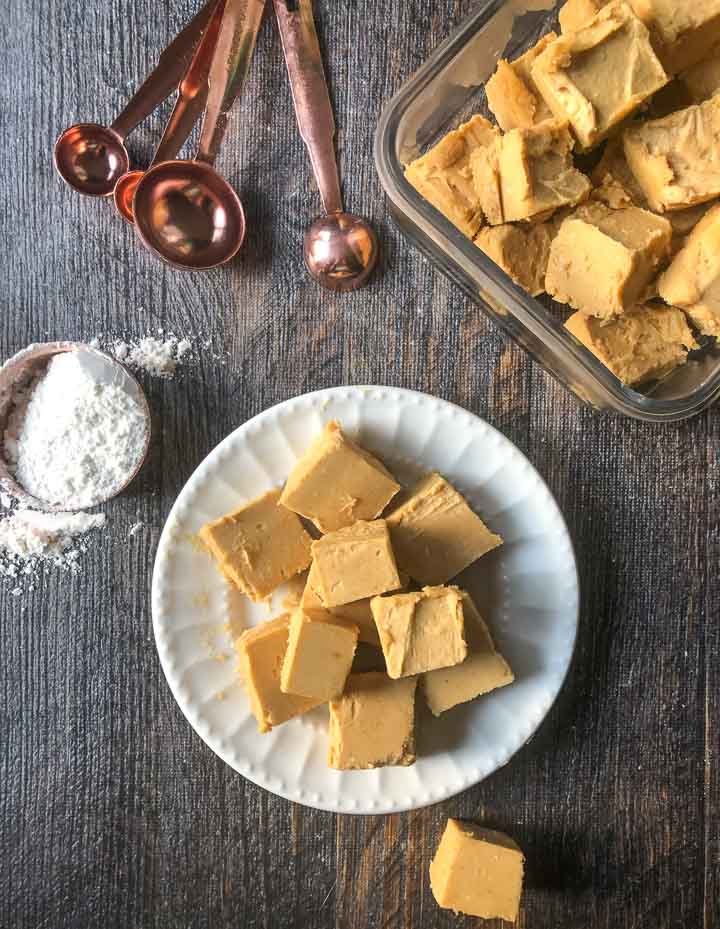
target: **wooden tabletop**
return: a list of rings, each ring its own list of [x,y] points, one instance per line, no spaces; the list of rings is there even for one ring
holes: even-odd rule
[[[14,597],[5,579],[0,590],[0,926],[16,929],[196,929],[285,929],[427,929],[476,924],[437,908],[430,892],[427,868],[448,816],[468,817],[510,832],[526,851],[528,873],[519,926],[535,929],[715,929],[720,925],[720,582],[720,415],[714,409],[684,424],[656,427],[584,410],[405,242],[389,219],[372,160],[373,133],[382,105],[474,5],[473,0],[316,0],[339,126],[338,145],[348,205],[376,223],[385,249],[383,268],[370,288],[347,297],[321,292],[303,273],[301,233],[320,208],[296,127],[276,29],[269,18],[263,27],[248,87],[219,162],[246,204],[250,232],[241,258],[228,268],[194,276],[170,271],[145,254],[108,204],[74,196],[54,175],[50,153],[58,131],[76,120],[111,120],[167,41],[197,7],[197,0],[8,0],[0,6],[5,61],[0,120],[3,147],[0,348],[3,359],[33,341],[106,335],[138,337],[159,329],[209,343],[173,382],[145,378],[156,429],[148,466],[129,493],[106,508],[110,529],[90,545],[77,576],[49,570],[33,591]],[[501,429],[543,473],[568,520],[580,564],[583,598],[579,644],[569,681],[539,733],[503,770],[451,801],[409,814],[378,817],[337,816],[295,806],[250,784],[213,755],[188,726],[163,679],[150,629],[149,584],[158,535],[178,490],[210,449],[248,417],[294,394],[337,384],[383,384],[417,388],[460,403]],[[168,113],[165,107],[130,139],[133,153],[146,159]]]

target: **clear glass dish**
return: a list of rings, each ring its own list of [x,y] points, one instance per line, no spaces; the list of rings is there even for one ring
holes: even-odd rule
[[[533,45],[544,33],[557,28],[557,11],[562,4],[553,0],[485,0],[473,14],[450,35],[386,105],[375,135],[375,161],[394,219],[404,233],[434,264],[456,283],[519,344],[584,402],[598,409],[609,409],[645,421],[670,422],[688,418],[708,407],[720,394],[720,349],[714,340],[706,340],[702,349],[692,352],[688,362],[662,381],[637,389],[627,388],[569,334],[562,325],[570,312],[546,296],[536,300],[514,284],[508,276],[407,183],[402,167],[454,127],[478,112],[488,115],[483,84],[493,72],[498,57],[514,58]]]

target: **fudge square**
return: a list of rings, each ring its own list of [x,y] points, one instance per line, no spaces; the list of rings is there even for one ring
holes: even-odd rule
[[[661,212],[680,209],[711,200],[720,195],[720,96],[715,96],[703,103],[686,108],[661,119],[647,121],[626,130],[623,135],[624,150],[628,164],[641,187],[652,209]]]
[[[647,25],[661,61],[669,74],[675,74],[689,68],[709,55],[714,44],[720,40],[720,0],[628,0],[636,13]]]
[[[560,207],[576,205],[588,197],[591,187],[588,178],[573,166],[571,155],[574,143],[566,124],[550,121],[531,128],[511,130],[495,143],[495,157],[476,152],[472,160],[475,182],[484,207],[490,223],[494,225],[505,222],[547,218]]]
[[[454,666],[430,671],[423,675],[422,686],[426,701],[433,715],[437,716],[457,705],[474,699],[495,689],[508,685],[514,681],[514,675],[505,659],[496,650],[490,633],[472,599],[466,591],[461,591],[464,620],[464,636],[467,642],[468,654],[463,662]]]
[[[264,733],[281,724],[314,708],[325,701],[283,693],[281,687],[281,671],[288,643],[290,615],[285,614],[244,632],[236,642],[236,648],[239,658],[239,671],[250,701],[252,711],[257,721],[259,732]]]
[[[405,177],[410,184],[464,234],[471,239],[476,234],[483,222],[483,212],[474,185],[469,161],[471,153],[475,150],[492,144],[499,133],[497,129],[482,116],[476,115],[456,130],[449,132],[432,148],[419,158],[408,164],[405,170]]]
[[[555,299],[587,314],[607,319],[617,316],[641,301],[662,260],[670,255],[672,228],[667,220],[648,211],[635,207],[613,210],[597,202],[580,208],[563,222],[551,246],[546,277],[546,289]]]
[[[662,377],[687,360],[688,350],[698,347],[682,311],[674,307],[645,305],[636,307],[613,320],[605,322],[578,312],[566,320],[565,327],[621,381],[630,386]]]
[[[430,865],[430,881],[433,894],[438,904],[455,912],[487,919],[500,918],[513,922],[517,920],[523,881],[524,855],[514,841],[504,834],[451,818],[448,822],[437,851]]]
[[[464,636],[464,619],[462,597],[457,587],[435,587],[412,592],[372,598],[371,606],[386,663],[388,675],[394,679],[423,673],[430,670],[459,664],[467,656],[467,646]]]
[[[199,537],[216,560],[223,574],[253,600],[263,600],[289,578],[306,569],[311,563],[311,539],[297,516],[279,505],[280,491],[272,490],[240,508],[202,527],[199,532]]]
[[[367,769],[391,765],[412,765],[415,761],[414,718],[414,705],[417,680],[413,677],[393,682],[384,672],[368,672],[360,674],[350,674],[342,697],[330,703],[329,748],[328,765],[338,770]]]
[[[380,648],[380,642],[370,606],[371,601],[370,597],[331,608],[326,608],[318,591],[319,583],[315,562],[312,563],[300,601],[300,607],[307,611],[325,610],[338,621],[358,627],[359,641]]]
[[[439,473],[432,473],[420,481],[413,489],[408,499],[387,516],[387,522],[391,535],[393,547],[400,569],[422,585],[435,586],[444,584],[473,562],[502,543],[501,537],[491,532],[471,509],[462,496]]]
[[[531,75],[531,69],[536,59],[547,46],[558,36],[551,31],[539,40],[536,44],[521,56],[511,62],[503,59],[499,60],[495,72],[485,85],[488,106],[502,130],[506,132],[518,128],[529,128],[553,117],[552,112],[537,89]]]
[[[341,695],[354,658],[358,637],[358,629],[334,620],[326,611],[310,613],[299,609],[293,613],[289,628],[288,644],[282,667],[280,687],[284,694],[294,694],[325,702]]]
[[[569,122],[581,146],[585,149],[593,148],[667,82],[668,78],[651,45],[648,30],[623,0],[616,0],[603,8],[589,21],[577,31],[562,35],[547,47],[532,66],[533,79],[557,119]]]
[[[697,224],[668,268],[660,277],[658,289],[660,295],[666,302],[682,308],[695,326],[702,334],[720,338],[720,205],[713,207]]]
[[[490,258],[520,286],[534,297],[544,292],[547,267],[552,239],[557,231],[554,223],[551,221],[520,224],[509,223],[482,228],[474,240],[474,244]]]
[[[331,421],[296,464],[287,481],[279,501],[287,508],[311,520],[322,533],[342,528],[362,519],[373,519],[378,516],[401,487],[380,461],[346,437],[336,421]]]
[[[382,593],[399,589],[401,585],[386,520],[376,520],[371,522],[359,521],[352,526],[329,533],[312,543],[312,554],[320,598],[327,608],[336,607]]]

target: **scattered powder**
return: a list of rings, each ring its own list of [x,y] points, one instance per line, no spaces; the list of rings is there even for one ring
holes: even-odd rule
[[[22,509],[18,509],[0,521],[0,575],[12,579],[16,585],[10,591],[11,595],[19,597],[28,590],[34,589],[36,579],[42,567],[48,565],[75,573],[80,571],[79,558],[87,549],[86,535],[93,530],[102,530],[107,520],[103,514],[93,515],[82,513],[45,513]]]
[[[133,537],[144,528],[144,523],[140,521],[131,526],[128,533],[128,537]]]
[[[82,363],[79,352],[68,352],[53,356],[45,372],[38,377],[18,396],[4,436],[5,457],[17,481],[27,492],[48,504],[75,509],[92,506],[110,497],[122,487],[135,470],[142,456],[147,436],[144,412],[139,402],[118,385],[97,381]]]
[[[111,352],[118,360],[132,368],[141,369],[155,376],[170,378],[174,376],[179,362],[192,351],[192,343],[187,339],[178,339],[175,335],[165,339],[152,336],[147,336],[136,341],[129,342],[123,341],[115,341],[110,347]]]

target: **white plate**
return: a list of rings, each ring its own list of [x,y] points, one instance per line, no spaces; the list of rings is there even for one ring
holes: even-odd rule
[[[445,401],[405,389],[354,387],[323,390],[283,402],[242,425],[213,450],[188,481],[170,513],[159,544],[153,579],[152,601],[155,636],[163,670],[180,708],[202,739],[233,768],[258,785],[291,800],[323,810],[370,814],[409,810],[442,800],[475,784],[506,763],[533,734],[547,714],[562,685],[572,657],[578,618],[578,580],[572,545],[561,514],[549,490],[525,457],[504,437],[479,418]],[[202,525],[282,482],[322,425],[337,418],[350,435],[385,460],[402,481],[421,470],[437,470],[458,487],[505,544],[460,575],[459,583],[471,591],[517,678],[513,684],[433,719],[418,697],[418,759],[414,766],[341,773],[326,767],[327,707],[322,707],[261,736],[237,677],[231,635],[279,613],[283,594],[279,591],[271,608],[234,594],[193,538]]]

